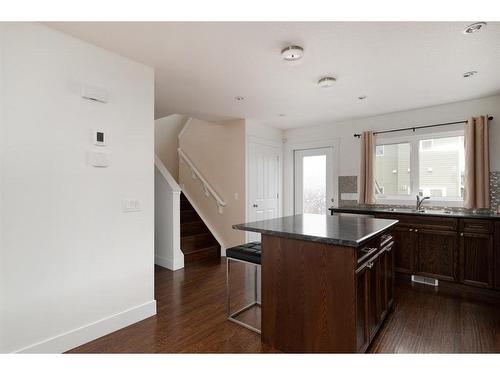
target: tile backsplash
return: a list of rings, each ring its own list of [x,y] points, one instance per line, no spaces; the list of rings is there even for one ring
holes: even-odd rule
[[[357,176],[339,176],[338,181],[338,199],[339,207],[350,207],[358,205],[357,200]],[[500,202],[500,171],[490,172],[490,203],[491,209],[496,210]]]
[[[338,199],[339,207],[343,207],[357,205],[358,198],[357,195],[357,176],[339,176],[338,181]]]
[[[500,204],[500,171],[496,171],[494,172],[490,172],[490,204],[492,209],[496,210],[497,208]]]

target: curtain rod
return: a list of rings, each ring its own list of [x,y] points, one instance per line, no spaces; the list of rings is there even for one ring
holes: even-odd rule
[[[459,121],[451,122],[436,124],[420,126],[411,127],[395,129],[391,130],[379,131],[373,133],[374,135],[378,134],[382,134],[396,132],[411,130],[414,132],[417,129],[429,128],[456,124],[466,123],[469,120],[462,120],[464,121]],[[353,135],[355,136],[354,137],[360,138],[361,134],[357,133]],[[488,120],[493,120],[493,116],[489,115],[488,116]]]

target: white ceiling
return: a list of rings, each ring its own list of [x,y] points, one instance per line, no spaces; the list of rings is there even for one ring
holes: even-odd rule
[[[210,121],[234,118],[247,118],[280,128],[289,128],[322,124],[350,118],[361,117],[447,103],[500,93],[500,22],[490,22],[486,28],[474,34],[464,35],[461,30],[470,22],[419,22],[321,22],[301,23],[277,22],[255,23],[103,22],[65,22],[47,23],[52,27],[155,68],[155,117],[159,118],[174,113],[186,114]],[[280,50],[290,43],[303,46],[306,54],[299,64],[289,65],[281,59]],[[322,89],[317,86],[318,79],[326,75],[337,76],[337,83],[331,89]],[[480,73],[470,79],[462,79],[462,73],[475,69]],[[234,96],[242,96],[246,99],[241,102],[235,101]],[[357,100],[359,95],[368,95],[366,100]]]

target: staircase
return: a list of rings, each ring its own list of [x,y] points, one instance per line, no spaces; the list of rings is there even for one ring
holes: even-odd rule
[[[184,194],[181,194],[180,201],[180,221],[181,249],[184,255],[184,262],[187,264],[210,259],[220,259],[220,245],[187,199]]]

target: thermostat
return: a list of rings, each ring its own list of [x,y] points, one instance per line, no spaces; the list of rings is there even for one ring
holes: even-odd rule
[[[94,139],[94,144],[98,146],[104,146],[106,145],[105,140],[105,134],[104,132],[100,130],[95,130],[94,133],[93,137]]]

